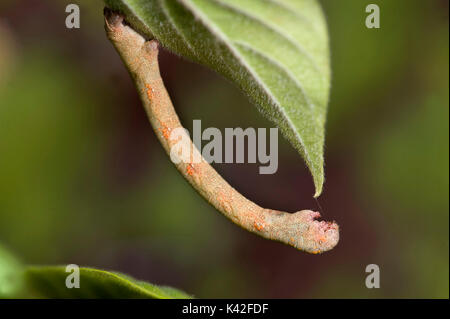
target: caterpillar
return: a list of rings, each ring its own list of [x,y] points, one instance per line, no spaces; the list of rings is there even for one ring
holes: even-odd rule
[[[148,41],[126,24],[123,16],[105,8],[105,27],[107,36],[119,54],[133,79],[150,122],[160,142],[176,167],[183,176],[209,203],[234,223],[247,230],[267,239],[278,241],[309,253],[318,254],[332,249],[339,242],[339,226],[334,222],[319,221],[320,213],[309,210],[302,210],[294,213],[290,213],[263,208],[246,198],[226,182],[202,156],[193,143],[188,134],[182,136],[181,143],[186,143],[182,146],[192,149],[190,157],[184,158],[176,152],[171,151],[173,146],[180,143],[180,134],[175,138],[173,132],[183,130],[182,126],[160,75],[158,60],[159,45],[157,40],[153,39]]]

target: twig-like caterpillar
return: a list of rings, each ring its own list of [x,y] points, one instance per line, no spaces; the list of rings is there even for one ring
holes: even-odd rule
[[[333,222],[317,221],[321,214],[308,210],[304,210],[294,213],[289,213],[263,208],[247,199],[227,183],[214,169],[210,164],[205,161],[188,136],[181,139],[182,143],[188,143],[182,147],[192,150],[192,158],[177,158],[177,152],[170,152],[173,146],[180,143],[180,135],[174,138],[172,132],[183,129],[161,78],[158,61],[158,42],[154,40],[147,41],[130,27],[125,24],[122,16],[105,8],[105,27],[108,37],[117,50],[130,73],[134,81],[153,128],[162,145],[180,172],[201,195],[212,205],[235,223],[245,229],[266,238],[284,243],[310,253],[321,253],[331,249],[339,242],[339,229],[337,224]]]

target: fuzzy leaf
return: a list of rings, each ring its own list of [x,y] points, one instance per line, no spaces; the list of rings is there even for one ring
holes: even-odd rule
[[[329,54],[327,30],[322,11],[316,0],[108,0],[104,0],[111,9],[121,11],[132,26],[149,37],[155,37],[164,46],[175,53],[207,66],[234,82],[250,99],[267,118],[273,121],[291,143],[302,155],[313,176],[317,197],[321,193],[324,179],[323,164],[324,130],[330,82]]]
[[[38,267],[28,267],[25,273],[25,282],[30,289],[41,297],[48,298],[131,298],[170,299],[188,299],[192,297],[177,289],[169,287],[152,285],[146,282],[138,281],[128,276],[119,273],[106,271],[90,268],[80,268],[80,288],[74,288],[68,289],[65,283],[67,276],[71,274],[65,271],[65,267],[52,266]]]

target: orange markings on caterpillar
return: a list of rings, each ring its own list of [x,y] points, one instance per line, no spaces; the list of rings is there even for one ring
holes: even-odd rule
[[[153,99],[153,90],[151,86],[149,85],[151,84],[145,84],[145,85],[147,89],[146,94],[147,92],[147,96],[150,101]]]
[[[170,135],[170,129],[165,126],[163,126],[163,129],[161,131],[165,139],[169,139]]]
[[[255,220],[254,225],[254,226],[258,231],[262,231],[263,230],[265,226],[263,222],[256,222]]]
[[[170,136],[170,133],[171,129],[164,124],[161,120],[158,120],[161,127],[160,129],[159,127],[159,130],[162,134],[165,139],[168,140]]]
[[[195,172],[195,170],[193,166],[193,164],[189,164],[187,167],[187,173],[188,175],[193,176]]]

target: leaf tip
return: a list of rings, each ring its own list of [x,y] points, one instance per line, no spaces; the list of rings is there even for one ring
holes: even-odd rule
[[[315,189],[314,198],[317,198],[322,194],[324,181],[324,170],[322,165],[320,168],[321,169],[316,170],[312,169],[311,171],[313,178],[314,185]]]

